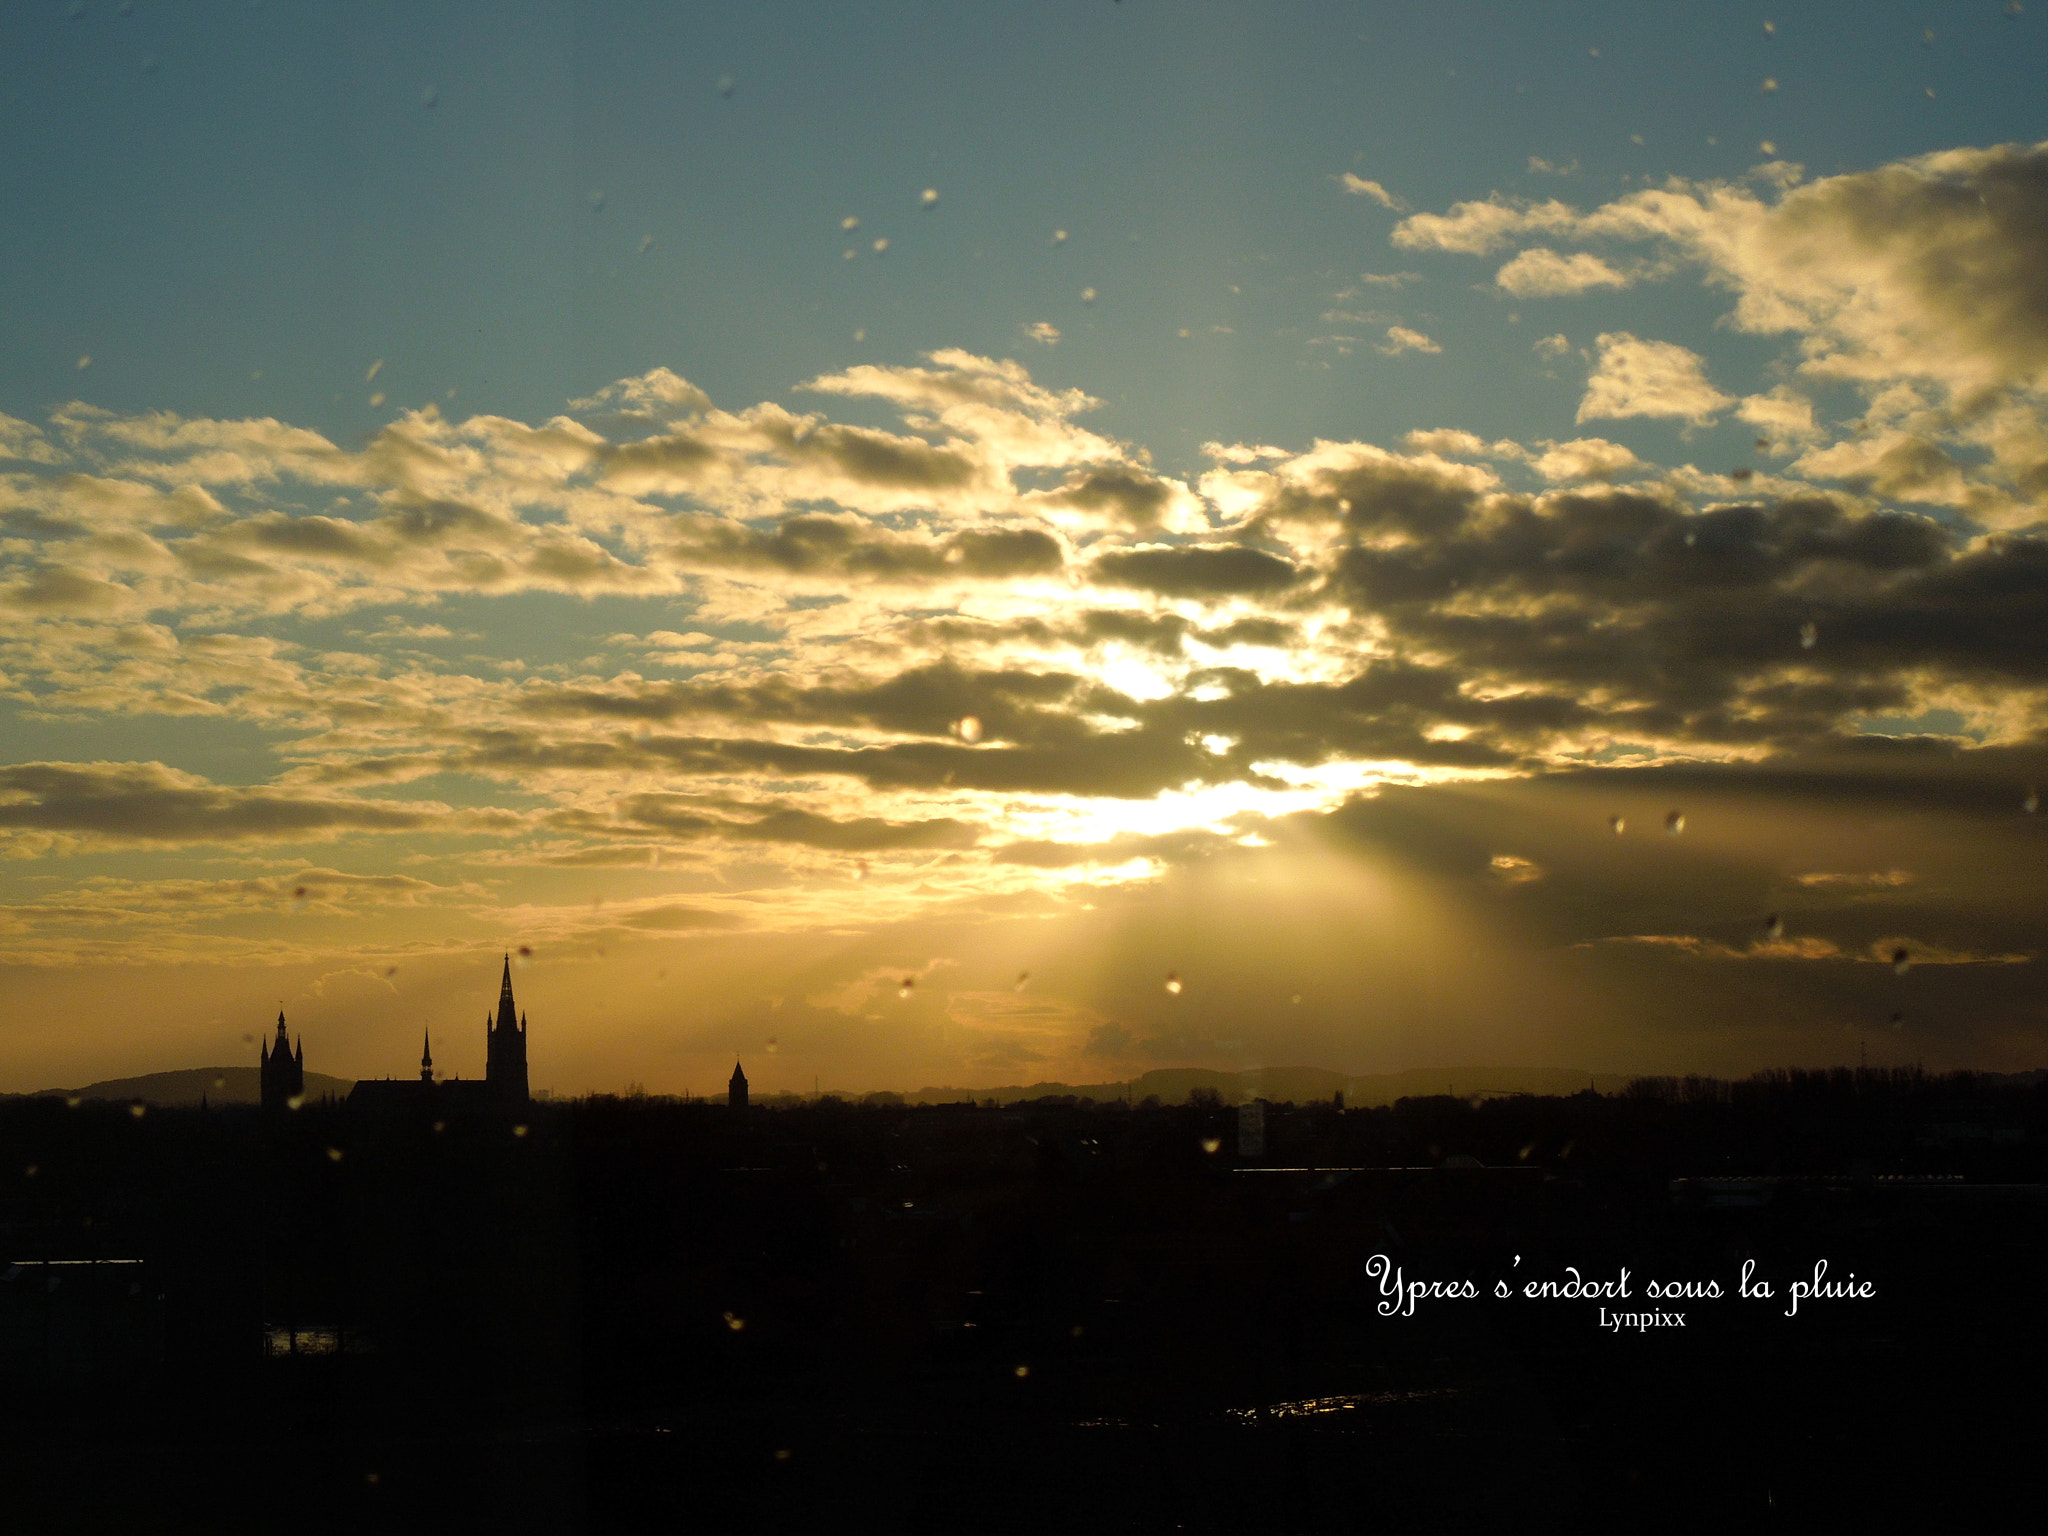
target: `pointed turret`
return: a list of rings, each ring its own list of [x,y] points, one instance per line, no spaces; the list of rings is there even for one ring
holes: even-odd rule
[[[421,1080],[430,1083],[433,1079],[433,1067],[431,1055],[430,1032],[423,1029],[423,1052],[421,1060]]]
[[[487,1020],[487,1047],[486,1080],[496,1091],[495,1095],[502,1103],[523,1105],[529,1101],[528,1075],[524,1021],[515,1004],[508,952],[502,972],[500,997],[495,1022]]]
[[[748,1083],[737,1058],[735,1068],[729,1083],[729,1107],[737,1109],[745,1109],[748,1105]]]
[[[280,1008],[274,1040],[265,1043],[259,1055],[260,1077],[260,1098],[264,1108],[280,1110],[297,1106],[294,1101],[303,1100],[304,1064],[302,1036],[295,1053],[288,1036],[285,1015]]]

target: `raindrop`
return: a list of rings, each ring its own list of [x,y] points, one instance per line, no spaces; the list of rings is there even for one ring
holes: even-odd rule
[[[1183,988],[1183,984],[1177,973],[1169,970],[1164,982],[1164,988],[1170,995],[1179,995]]]
[[[856,863],[852,876],[856,880],[865,880],[869,875],[870,867],[867,861],[862,860]]]
[[[1764,928],[1767,938],[1774,941],[1783,939],[1785,932],[1785,925],[1780,914],[1774,912],[1766,916],[1764,923]]]
[[[776,1053],[779,1048],[778,1037],[769,1037],[765,1044],[765,1051],[771,1054]]]
[[[1052,239],[1052,243],[1057,245],[1065,243],[1069,237],[1066,229],[1056,229],[1053,234]]]
[[[226,1085],[226,1081],[224,1076],[217,1076],[213,1079],[212,1086],[216,1089],[224,1089]]]
[[[1754,440],[1754,447],[1757,452],[1769,452],[1771,445],[1768,439],[1760,437]]]
[[[1902,1030],[1904,1016],[1902,1011],[1895,1011],[1891,1014],[1889,1022],[1890,1028],[1896,1031]]]
[[[936,189],[927,187],[920,195],[919,201],[922,208],[928,210],[936,207],[939,201],[939,194]]]
[[[727,75],[719,78],[716,84],[717,93],[722,97],[729,97],[734,93],[735,83],[733,76]]]
[[[1800,644],[1803,649],[1811,650],[1817,645],[1818,635],[1817,625],[1812,622],[1807,622],[1801,626],[1799,633]]]
[[[373,382],[384,366],[384,360],[380,358],[372,363],[367,370],[365,376],[365,382]]]
[[[1927,48],[1932,48],[1935,41],[1935,33],[1933,29],[1927,28],[1922,31],[1922,47]]]
[[[730,1311],[726,1311],[721,1314],[724,1321],[729,1330],[736,1332],[741,1331],[745,1328],[746,1324],[745,1320]]]
[[[289,1096],[286,1100],[287,1107],[295,1111],[301,1108],[305,1101],[305,1095],[301,1093]]]
[[[1201,1140],[1200,1144],[1204,1152],[1213,1155],[1219,1151],[1222,1144],[1220,1138],[1212,1137],[1206,1137]]]
[[[331,1162],[339,1163],[343,1158],[343,1150],[337,1147],[329,1146],[326,1150],[326,1155]]]
[[[864,343],[866,334],[865,329],[861,328],[856,330],[853,334],[853,340],[857,343]]]
[[[1775,155],[1777,152],[1777,147],[1773,141],[1766,140],[1760,142],[1759,147],[1760,152],[1767,155]]]
[[[983,733],[982,725],[978,717],[970,715],[961,718],[953,728],[961,740],[969,744],[978,743]]]
[[[513,1125],[512,1131],[515,1138],[524,1138],[528,1133],[528,1127],[523,1124]]]
[[[1092,287],[1086,287],[1081,292],[1081,301],[1085,304],[1092,304],[1097,296],[1097,291]]]
[[[32,1178],[38,1175],[39,1169],[39,1165],[34,1163],[28,1163],[24,1169],[24,1177]]]
[[[1765,94],[1774,93],[1778,88],[1778,83],[1775,78],[1767,77],[1761,82],[1760,91]]]
[[[885,237],[875,239],[872,243],[872,250],[877,254],[885,253],[888,248],[890,241]]]
[[[398,973],[398,968],[395,965],[387,967],[385,975],[387,979],[394,976]]]
[[[915,985],[915,977],[905,977],[900,984],[898,994],[899,998],[907,999],[911,996]]]
[[[1911,954],[1905,946],[1899,946],[1892,951],[1890,956],[1892,967],[1895,975],[1902,976],[1908,972],[1911,962]]]
[[[65,1100],[67,1108],[75,1109],[79,1107],[81,1103],[81,1097],[77,1095],[67,1095]]]
[[[853,247],[848,247],[842,253],[842,259],[850,261],[857,258],[857,252]]]
[[[639,253],[644,254],[656,244],[656,238],[650,233],[645,233],[641,239],[638,246]]]
[[[1608,817],[1608,823],[1613,834],[1617,836],[1624,835],[1626,828],[1626,818],[1618,813]]]
[[[1755,472],[1752,468],[1744,466],[1736,468],[1730,471],[1730,478],[1738,483],[1745,483],[1753,478]]]
[[[1030,1373],[1030,1369],[1028,1365],[1020,1364],[1014,1368],[1014,1375],[1020,1379],[1028,1377]]]
[[[1684,830],[1686,822],[1684,814],[1677,810],[1671,810],[1665,818],[1664,825],[1667,834],[1675,836],[1681,834]]]
[[[1019,972],[1013,989],[1019,992],[1024,990],[1029,982],[1030,973],[1027,969]]]
[[[588,195],[588,201],[594,213],[601,213],[605,200],[605,192],[601,189],[593,189]]]
[[[2020,0],[2007,0],[2004,9],[2004,13],[2009,19],[2018,17],[2023,13],[2024,7]]]
[[[308,895],[308,888],[304,886],[299,886],[294,889],[293,895],[295,900],[305,900]]]
[[[844,231],[850,232],[858,227],[860,222],[857,216],[848,215],[841,219],[839,227]]]
[[[534,954],[533,949],[527,945],[520,945],[517,950],[518,956],[522,959],[530,960]]]
[[[1773,21],[1767,20],[1762,23],[1763,30],[1767,36],[1774,34],[1776,29]]]
[[[438,92],[434,86],[428,85],[421,91],[421,102],[424,108],[430,110],[434,108],[438,101]]]
[[[255,1036],[249,1032],[242,1035],[242,1041],[245,1045],[255,1043]]]
[[[78,370],[82,371],[90,367],[93,360],[90,354],[83,354],[78,358],[76,366]]]
[[[1683,535],[1683,541],[1687,548],[1692,548],[1696,546],[1697,539],[1697,535],[1695,531],[1689,530]]]
[[[373,408],[379,408],[383,406],[387,398],[385,392],[380,391],[371,393],[368,402],[369,406]]]
[[[791,1459],[792,1455],[792,1451],[787,1448],[779,1448],[774,1453],[774,1459],[781,1462],[785,1462]]]
[[[140,1119],[146,1114],[147,1106],[139,1101],[128,1105],[128,1110],[132,1118]]]
[[[2037,789],[2030,785],[2021,803],[2023,811],[2030,815],[2037,813],[2039,809],[2040,801]]]
[[[1291,1004],[1299,1006],[1303,999],[1302,994],[1296,993],[1291,995]]]

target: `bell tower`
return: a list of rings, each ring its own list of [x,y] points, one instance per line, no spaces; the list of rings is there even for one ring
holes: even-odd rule
[[[499,1003],[495,1021],[487,1021],[486,1079],[496,1099],[506,1104],[526,1104],[529,1099],[525,1020],[519,1014],[514,1001],[508,954],[505,959]]]

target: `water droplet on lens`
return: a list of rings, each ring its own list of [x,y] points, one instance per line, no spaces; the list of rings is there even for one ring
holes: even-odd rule
[[[1668,813],[1663,824],[1667,833],[1674,836],[1683,832],[1686,824],[1686,819],[1682,811],[1674,810]]]
[[[341,1161],[344,1155],[342,1149],[330,1146],[326,1150],[326,1155],[331,1162],[337,1163]]]
[[[1817,624],[1809,622],[1802,625],[1799,634],[1800,643],[1803,649],[1811,650],[1817,645],[1818,635]]]
[[[868,861],[862,860],[857,862],[851,878],[858,880],[864,880],[869,876],[870,868]]]
[[[729,75],[720,77],[716,84],[717,93],[722,97],[729,97],[734,93],[735,85],[734,78]]]
[[[1214,1137],[1206,1137],[1201,1140],[1200,1144],[1204,1152],[1213,1155],[1221,1149],[1221,1139]]]
[[[1753,478],[1754,470],[1745,466],[1736,468],[1730,471],[1730,478],[1739,483],[1744,483]]]
[[[1619,836],[1624,834],[1626,829],[1626,820],[1624,816],[1617,814],[1608,817],[1608,823],[1613,834]]]
[[[93,360],[90,354],[83,354],[78,358],[76,366],[78,370],[82,371],[90,367]]]
[[[147,1106],[139,1101],[128,1106],[131,1117],[139,1119],[146,1114]]]
[[[2027,791],[2022,801],[2022,808],[2024,812],[2030,815],[2038,813],[2040,802],[2037,789],[2030,786]]]
[[[522,944],[517,948],[517,955],[523,959],[532,959],[534,952],[530,946]]]
[[[1066,242],[1068,238],[1068,232],[1064,229],[1056,229],[1053,234],[1052,240],[1055,245],[1062,244]]]
[[[860,222],[857,216],[848,215],[842,218],[839,227],[844,231],[850,232],[858,227]]]
[[[305,1101],[305,1095],[301,1093],[289,1096],[286,1100],[287,1107],[295,1111],[301,1108]]]
[[[1772,141],[1767,140],[1760,142],[1759,147],[1760,152],[1767,155],[1775,155],[1777,152],[1777,145]]]
[[[644,233],[638,245],[638,252],[643,255],[656,244],[656,238],[650,233]]]
[[[729,1330],[737,1332],[743,1330],[746,1325],[745,1320],[730,1311],[726,1311],[721,1314]]]
[[[920,196],[920,206],[927,210],[935,208],[939,201],[939,192],[934,188],[925,188]]]
[[[1911,956],[1907,948],[1901,946],[1894,949],[1891,954],[1891,962],[1895,975],[1904,976],[1910,968]]]
[[[1764,925],[1766,936],[1773,941],[1782,939],[1785,932],[1785,926],[1781,915],[1775,912],[1768,915],[1765,920]]]
[[[1020,1364],[1014,1368],[1014,1375],[1021,1379],[1027,1377],[1030,1373],[1030,1369],[1028,1365]]]
[[[601,189],[593,189],[588,195],[588,201],[594,213],[601,212],[605,202],[605,192]]]
[[[1080,296],[1081,300],[1084,304],[1092,304],[1095,300],[1097,296],[1096,290],[1092,287],[1088,287],[1083,289]]]
[[[1019,971],[1015,984],[1015,990],[1020,992],[1024,990],[1030,980],[1030,971]]]
[[[955,732],[961,740],[969,744],[978,743],[982,736],[982,725],[978,717],[970,715],[961,718],[955,725]]]
[[[877,254],[885,253],[888,248],[889,244],[887,237],[878,238],[872,242],[872,249]]]
[[[1179,995],[1184,987],[1177,973],[1170,971],[1165,978],[1164,987],[1169,994]]]
[[[907,998],[911,996],[915,985],[915,977],[905,977],[900,984],[898,992],[899,998]]]
[[[421,101],[424,108],[431,110],[436,106],[438,99],[438,92],[434,86],[430,85],[423,88],[421,95]]]

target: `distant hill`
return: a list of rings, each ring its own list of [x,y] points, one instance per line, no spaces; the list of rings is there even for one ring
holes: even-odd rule
[[[1136,1103],[1151,1095],[1166,1103],[1184,1102],[1192,1089],[1214,1089],[1227,1104],[1261,1097],[1276,1103],[1327,1100],[1341,1090],[1348,1106],[1363,1107],[1390,1105],[1400,1098],[1448,1094],[1459,1096],[1516,1094],[1567,1095],[1590,1088],[1606,1095],[1623,1091],[1632,1074],[1600,1074],[1563,1068],[1459,1068],[1417,1069],[1391,1074],[1350,1075],[1312,1067],[1287,1067],[1233,1073],[1197,1068],[1156,1069],[1130,1081],[1074,1085],[1052,1082],[984,1089],[929,1087],[901,1096],[908,1103],[940,1103],[993,1098],[1003,1103],[1053,1096],[1091,1097],[1099,1101],[1126,1097]]]
[[[252,1066],[199,1068],[155,1073],[94,1083],[81,1088],[46,1090],[46,1094],[63,1094],[89,1100],[140,1100],[163,1107],[197,1106],[203,1095],[210,1104],[260,1104],[260,1069]],[[304,1084],[307,1101],[316,1102],[324,1097],[345,1098],[355,1082],[309,1071],[305,1073]]]

